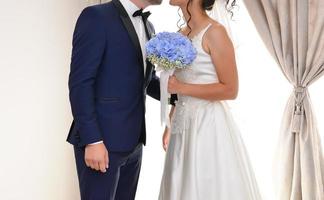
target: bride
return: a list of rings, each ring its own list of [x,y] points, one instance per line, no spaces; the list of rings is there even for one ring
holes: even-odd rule
[[[191,0],[171,0],[170,4],[181,8],[186,20],[186,27],[182,29],[181,33],[191,39],[198,53],[197,57],[193,64],[187,69],[175,71],[175,76],[170,77],[168,85],[168,92],[179,95],[175,107],[172,107],[170,115],[171,119],[171,129],[166,128],[163,138],[163,146],[167,151],[163,176],[161,184],[159,199],[164,200],[260,200],[261,198],[243,141],[232,117],[226,101],[236,98],[238,91],[238,78],[233,45],[224,26],[208,16],[207,11],[222,2],[227,6],[217,8],[232,13],[230,8],[236,4],[227,0]]]

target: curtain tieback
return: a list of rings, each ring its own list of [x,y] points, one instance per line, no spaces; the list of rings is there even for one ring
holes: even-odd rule
[[[293,115],[291,131],[294,133],[299,133],[301,130],[303,122],[304,116],[304,112],[303,101],[306,94],[306,89],[308,88],[301,86],[296,86],[298,87],[294,87],[295,104],[294,111],[294,115]]]

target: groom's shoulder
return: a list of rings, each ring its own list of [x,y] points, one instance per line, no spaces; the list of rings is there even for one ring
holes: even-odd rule
[[[83,9],[80,15],[80,18],[96,19],[100,18],[105,19],[107,19],[107,16],[110,16],[115,13],[114,12],[115,10],[113,5],[112,2],[107,2],[109,3],[105,3],[96,5],[89,6]]]

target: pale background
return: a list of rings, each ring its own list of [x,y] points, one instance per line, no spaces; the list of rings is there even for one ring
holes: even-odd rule
[[[79,198],[72,146],[64,142],[72,119],[69,106],[67,84],[71,47],[71,39],[75,21],[81,10],[89,3],[85,0],[12,0],[8,1],[0,0],[0,134],[1,138],[0,153],[0,199],[7,200],[75,200]],[[282,112],[289,94],[292,89],[264,47],[249,18],[242,4],[235,17],[234,32],[237,36],[237,59],[240,76],[240,91],[238,99],[230,102],[233,113],[242,132],[264,199],[273,200],[272,177],[273,154],[275,150]],[[137,200],[152,200],[157,199],[163,166],[164,156],[161,145],[161,138],[163,127],[160,126],[158,114],[159,110],[159,103],[148,97],[147,106],[147,113],[148,145],[144,148],[143,166],[138,191]],[[151,20],[155,24],[157,31],[175,31],[178,17],[175,9],[169,7],[166,0],[162,6],[149,8],[153,13]],[[324,83],[323,78],[310,87],[310,91],[319,125],[319,130],[323,134],[324,107],[319,105],[324,99],[323,93]]]

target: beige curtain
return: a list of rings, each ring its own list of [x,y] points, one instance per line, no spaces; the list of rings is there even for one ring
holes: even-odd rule
[[[112,1],[110,0],[100,0],[100,3],[106,3]]]
[[[278,150],[275,163],[277,179],[275,183],[277,187],[278,199],[283,200],[324,200],[324,163],[319,134],[317,128],[315,117],[313,113],[308,91],[308,87],[324,74],[324,0],[243,0],[257,29],[266,46],[280,67],[284,75],[293,87],[293,91],[287,103],[282,122]]]
[[[90,5],[94,5],[104,3],[111,1],[112,0],[87,0],[87,4]]]

